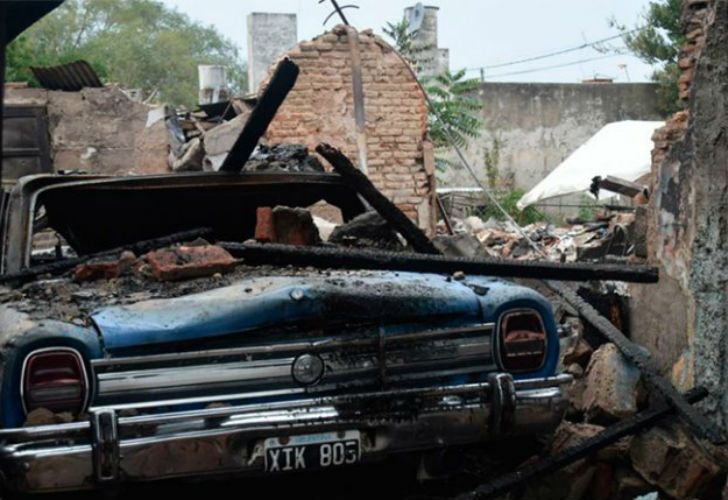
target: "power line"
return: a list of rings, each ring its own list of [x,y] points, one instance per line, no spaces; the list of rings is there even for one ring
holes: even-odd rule
[[[472,71],[493,69],[530,62],[565,54],[576,51],[581,50],[623,37],[641,30],[642,28],[635,28],[635,29],[616,35],[608,37],[592,42],[586,42],[578,46],[565,49],[527,58],[484,66],[479,67],[467,68],[468,71]]]
[[[485,75],[485,79],[501,77],[518,75],[537,72],[571,66],[618,56],[623,54],[608,54],[602,56],[583,59],[566,63],[518,71],[489,75]]]

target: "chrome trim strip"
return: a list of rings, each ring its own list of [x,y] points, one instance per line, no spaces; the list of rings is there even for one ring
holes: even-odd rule
[[[222,407],[144,415],[118,417],[119,428],[172,423],[185,420],[223,418],[233,415],[297,408],[303,410],[315,406],[332,406],[349,403],[356,400],[418,396],[437,398],[452,395],[472,394],[476,396],[489,391],[491,386],[486,382],[480,383],[434,387],[400,389],[384,391],[371,391],[342,395],[326,396],[288,401],[282,401],[250,404],[232,407]],[[78,434],[85,434],[90,428],[89,421],[4,429],[0,429],[0,439],[8,440],[19,439],[63,438]],[[514,380],[517,398],[547,397],[559,393],[561,386],[571,382],[574,378],[566,373],[541,379]],[[118,405],[93,408],[91,410],[116,410],[136,408],[147,408],[146,404],[138,405]],[[197,398],[177,399],[174,404],[194,404]],[[162,406],[170,406],[169,402],[161,401],[152,404]],[[242,399],[248,394],[232,395],[233,398]]]
[[[487,382],[480,383],[426,388],[401,389],[394,391],[370,391],[345,395],[325,395],[305,400],[309,404],[320,402],[327,404],[335,404],[340,401],[347,402],[353,398],[406,396],[416,394],[422,394],[423,390],[428,395],[449,395],[461,392],[475,392],[488,389]],[[181,405],[228,401],[262,397],[269,395],[286,395],[312,393],[303,388],[292,390],[274,391],[251,393],[228,394],[219,396],[189,398],[137,403],[110,405],[104,407],[118,410],[143,409]],[[568,374],[560,374],[555,376],[539,379],[514,380],[517,391],[531,390],[565,385],[572,381],[573,377]],[[243,406],[243,408],[252,408],[257,411],[268,408],[290,407],[295,401],[283,401],[281,402],[269,402]],[[204,417],[221,416],[232,410],[232,407],[201,410],[191,410],[196,413],[203,412]],[[122,417],[120,421],[125,422],[129,419],[144,419],[148,416],[137,416],[135,417]],[[333,390],[334,386],[320,388]],[[4,432],[0,430],[0,438]],[[238,412],[241,407],[237,406]],[[93,407],[89,410],[97,409]],[[176,412],[180,414],[185,412]]]
[[[230,401],[279,396],[285,396],[306,393],[306,388],[295,387],[296,388],[228,394],[213,396],[207,396],[180,398],[143,402],[91,406],[89,410],[101,408],[112,408],[117,410],[144,409],[159,407],[192,404],[201,404],[217,402],[224,403]],[[0,437],[3,433],[0,429]]]
[[[106,358],[91,361],[92,367],[122,366],[132,364],[148,364],[161,362],[180,361],[209,358],[240,356],[252,354],[267,354],[306,351],[317,352],[321,350],[332,349],[343,347],[356,347],[377,346],[378,338],[374,336],[370,338],[361,338],[347,339],[336,337],[328,337],[314,342],[298,342],[282,344],[252,346],[228,349],[218,349],[199,351],[116,358]],[[486,323],[468,327],[460,327],[419,332],[387,335],[387,343],[406,341],[434,340],[441,337],[446,338],[451,336],[482,332],[493,332],[496,323]]]
[[[571,375],[566,373],[562,373],[550,377],[529,379],[515,380],[514,382],[516,389],[522,391],[527,390],[547,388],[569,384],[573,381],[574,377]]]
[[[291,374],[291,367],[295,357],[280,359],[236,362],[109,372],[97,374],[96,398],[105,398],[143,393],[150,395],[176,390],[225,388],[234,385],[242,386],[255,384],[259,390],[266,385],[269,391],[298,388]],[[490,357],[492,352],[490,335],[470,338],[459,344],[455,339],[438,341],[443,343],[419,352],[402,349],[386,351],[385,356],[387,369],[392,371],[388,379],[430,378],[447,374],[465,374],[477,371],[473,364]],[[324,353],[324,360],[328,371],[323,381],[328,384],[341,383],[377,373],[376,352],[365,352],[351,355],[343,362],[336,353]],[[479,364],[477,368],[484,370],[490,368],[493,364]],[[429,369],[429,375],[420,373]]]
[[[209,385],[258,380],[284,379],[293,382],[290,370],[294,357],[261,362],[244,362],[213,365],[198,365],[179,368],[164,368],[160,369],[105,373],[97,375],[98,385],[97,396],[106,396],[122,394],[132,392],[190,387],[197,387],[202,388]]]

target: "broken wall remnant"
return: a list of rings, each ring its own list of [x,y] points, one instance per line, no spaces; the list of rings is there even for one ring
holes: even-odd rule
[[[687,111],[676,114],[665,128],[655,134],[655,149],[653,157],[652,196],[650,201],[648,243],[650,259],[661,267],[659,284],[651,287],[629,286],[638,305],[657,296],[670,296],[661,305],[650,310],[633,309],[635,324],[649,325],[634,334],[636,340],[661,356],[665,370],[672,368],[673,381],[681,388],[702,384],[711,392],[703,410],[718,423],[728,424],[728,371],[725,333],[728,329],[728,227],[725,214],[728,210],[728,68],[728,0],[685,0],[684,5],[684,23],[688,42],[681,54],[680,96],[688,103]],[[684,327],[673,322],[673,309],[685,310]]]
[[[297,32],[297,14],[265,13],[252,13],[247,16],[248,50],[248,92],[253,93],[257,92],[260,84],[265,78],[269,68],[281,54],[295,46],[298,41]]]
[[[117,86],[109,86],[98,88],[87,88],[74,92],[56,91],[34,88],[16,88],[7,87],[5,103],[10,106],[34,106],[44,108],[47,116],[51,160],[54,171],[75,170],[105,174],[146,174],[167,172],[168,139],[164,113],[152,113],[154,108],[133,100]],[[156,115],[159,119],[149,120]]]
[[[479,115],[485,125],[477,139],[470,142],[465,154],[481,179],[494,178],[497,188],[529,190],[544,178],[567,157],[608,123],[626,120],[650,121],[664,119],[658,111],[657,86],[652,83],[585,84],[579,83],[518,83],[484,82],[470,95],[484,103]],[[472,181],[463,169],[449,169],[438,176],[442,184],[455,187],[472,185]],[[564,203],[580,202],[581,195],[562,198]],[[548,203],[558,203],[560,198]],[[564,213],[571,214],[567,209]]]
[[[436,219],[434,161],[431,143],[427,139],[427,109],[424,96],[408,66],[384,41],[367,30],[359,33],[358,39],[362,66],[366,123],[368,176],[373,183],[408,216],[429,233],[433,233]],[[346,155],[354,159],[358,158],[352,87],[351,52],[345,27],[339,26],[310,41],[302,42],[285,55],[297,64],[301,71],[296,84],[279,110],[265,136],[268,144],[287,143],[300,143],[313,150],[320,142],[328,142],[342,149]]]

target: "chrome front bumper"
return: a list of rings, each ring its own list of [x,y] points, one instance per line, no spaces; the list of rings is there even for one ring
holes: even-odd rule
[[[112,408],[94,408],[88,421],[51,425],[0,430],[0,468],[9,488],[24,492],[36,492],[87,489],[118,481],[143,481],[186,476],[263,474],[263,443],[264,438],[345,430],[359,430],[361,434],[361,458],[364,462],[380,459],[395,453],[483,442],[493,437],[549,432],[558,425],[568,404],[563,386],[571,381],[569,374],[541,379],[514,381],[508,374],[493,374],[486,383],[444,387],[405,389],[291,401],[219,407],[148,415],[124,416]]]

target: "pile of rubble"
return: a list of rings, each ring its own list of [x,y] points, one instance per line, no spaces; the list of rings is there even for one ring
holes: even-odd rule
[[[697,439],[676,417],[643,427],[637,434],[626,436],[606,446],[594,448],[582,458],[562,467],[520,483],[502,496],[466,494],[454,498],[496,498],[500,500],[628,500],[709,499],[728,498],[726,479],[728,459],[725,449],[713,446]],[[574,322],[573,334],[565,341],[568,345],[561,360],[562,369],[572,374],[575,378],[570,388],[570,407],[564,420],[554,433],[536,442],[509,436],[502,446],[492,445],[465,451],[466,475],[452,476],[443,487],[451,496],[453,490],[470,492],[481,485],[494,485],[510,474],[528,475],[528,468],[557,455],[588,444],[611,427],[628,421],[649,408],[648,395],[639,370],[626,360],[613,343],[604,343],[594,347],[585,340],[578,322]]]
[[[218,171],[250,117],[251,105],[246,101],[235,99],[225,104],[228,108],[215,110],[218,114],[209,109],[177,114],[167,110],[167,127],[170,145],[168,163],[171,170],[179,172],[188,171]],[[297,144],[286,144],[270,145],[260,144],[242,169],[246,171],[287,172],[324,172],[324,167],[315,155],[311,155],[305,146]]]
[[[632,499],[655,492],[650,498],[683,498],[719,498],[728,468],[728,456],[724,450],[697,440],[676,420],[668,420],[633,436],[628,436],[556,472],[548,477],[528,485],[520,499],[550,498],[587,499]],[[568,341],[569,345],[562,357],[562,369],[576,377],[570,387],[570,407],[564,420],[546,447],[546,453],[553,454],[580,444],[602,432],[606,427],[633,416],[648,407],[648,394],[638,369],[626,360],[614,344],[604,343],[594,350],[577,325]]]
[[[593,221],[576,221],[571,225],[559,227],[547,222],[538,222],[519,228],[507,221],[502,221],[492,218],[485,220],[473,215],[465,218],[452,220],[453,236],[439,235],[438,240],[445,246],[453,246],[445,241],[454,239],[464,251],[454,252],[463,255],[473,254],[486,257],[520,260],[545,260],[557,262],[591,261],[596,260],[625,260],[631,257],[646,257],[645,241],[646,233],[644,209],[639,208],[634,212],[623,212],[602,214]],[[445,230],[441,227],[441,234]]]

